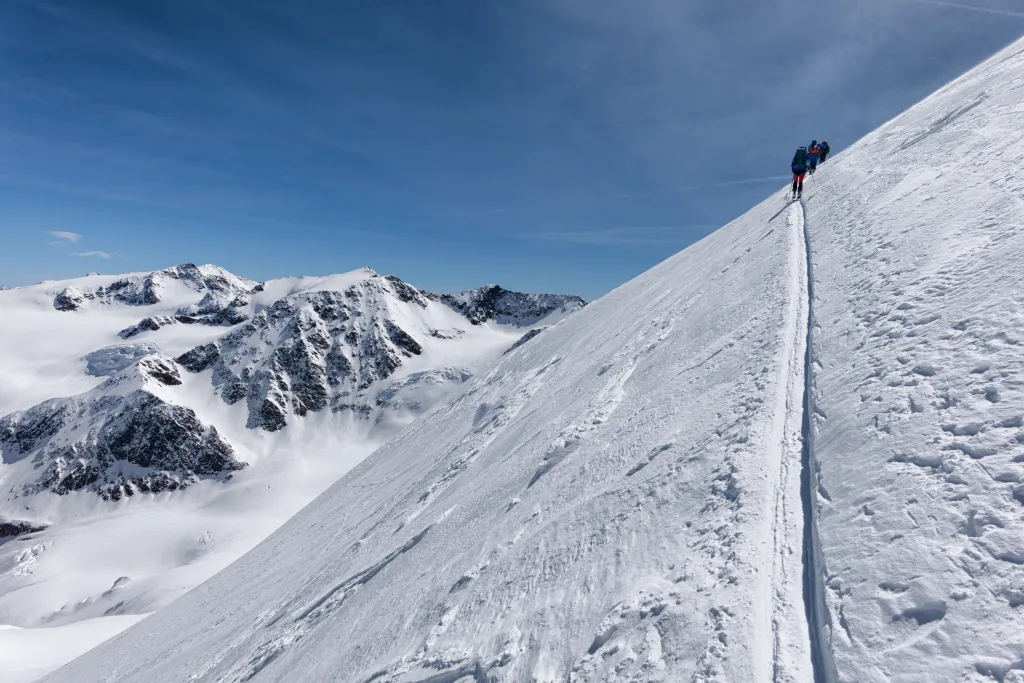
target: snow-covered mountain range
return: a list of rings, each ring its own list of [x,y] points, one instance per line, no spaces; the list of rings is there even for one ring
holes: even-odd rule
[[[1018,170],[1024,157],[1024,44],[1021,40],[828,161],[808,182],[804,201],[786,205],[780,192],[738,219],[509,353],[366,459],[248,554],[174,603],[45,679],[49,683],[352,681],[360,683],[435,683],[633,681],[749,682],[1024,682],[1024,297],[1024,174]]]
[[[62,662],[185,592],[255,544],[382,442],[476,374],[489,368],[508,350],[584,306],[577,296],[512,293],[494,285],[455,295],[436,295],[368,269],[326,278],[289,278],[256,283],[213,266],[187,264],[150,273],[87,277],[0,292],[4,332],[0,341],[0,621],[0,641],[50,651],[40,659],[19,660],[24,681]]]

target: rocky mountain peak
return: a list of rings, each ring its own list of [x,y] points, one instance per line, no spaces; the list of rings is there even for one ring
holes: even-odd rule
[[[70,286],[63,289],[54,298],[54,308],[61,311],[79,310],[86,301],[95,301],[102,304],[120,304],[132,306],[150,306],[161,302],[165,291],[177,282],[198,293],[204,293],[211,298],[204,297],[206,310],[216,306],[220,309],[229,302],[245,300],[251,294],[262,289],[260,284],[233,274],[216,266],[186,263],[150,273],[130,274],[120,278],[106,286],[101,285],[94,288],[80,286],[76,287]]]
[[[357,409],[353,397],[376,381],[390,376],[405,358],[421,354],[423,346],[391,317],[397,303],[427,307],[429,296],[393,277],[367,280],[340,291],[321,290],[295,293],[281,299],[253,316],[251,321],[215,341],[192,349],[176,360],[191,373],[213,368],[212,380],[223,400],[230,404],[247,400],[250,426],[275,431],[285,427],[289,415],[303,416],[330,406],[333,410]]]
[[[511,324],[519,326],[532,325],[555,312],[569,313],[585,306],[586,302],[580,297],[573,295],[549,294],[531,294],[509,291],[496,284],[486,286],[456,294],[447,294],[440,297],[441,301],[463,314],[473,324],[479,324],[491,320],[504,324]]]

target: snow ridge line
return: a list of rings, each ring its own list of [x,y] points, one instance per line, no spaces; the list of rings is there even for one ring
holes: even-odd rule
[[[803,598],[810,639],[810,652],[814,683],[837,683],[838,677],[831,645],[832,623],[825,596],[826,569],[817,528],[817,507],[819,468],[814,451],[814,437],[813,416],[816,409],[814,402],[814,363],[813,333],[815,325],[814,310],[814,285],[811,240],[807,223],[807,215],[805,202],[800,198],[800,221],[806,253],[807,328],[806,333],[804,380],[804,397],[802,421],[801,496],[803,511]]]

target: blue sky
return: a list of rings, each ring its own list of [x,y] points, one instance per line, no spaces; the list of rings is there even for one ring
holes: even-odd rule
[[[595,298],[707,234],[783,185],[794,146],[824,136],[836,152],[1024,32],[1024,0],[503,0],[174,0],[4,0],[0,13],[0,284],[17,285],[83,274],[153,269],[183,262],[214,263],[254,279],[345,271],[366,265],[436,291],[458,290],[491,282],[526,291],[565,291]]]

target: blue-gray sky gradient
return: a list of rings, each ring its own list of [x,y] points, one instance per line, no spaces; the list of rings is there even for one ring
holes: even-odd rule
[[[531,291],[570,291],[594,298],[710,232],[782,185],[794,146],[825,137],[837,151],[1023,33],[1023,0],[551,0],[387,0],[382,2],[279,0],[8,0],[0,9],[0,218],[5,248],[0,251],[0,283],[14,285],[99,271],[147,270],[185,261],[212,262],[251,278],[336,272],[367,265],[437,291],[454,290],[491,282]]]

